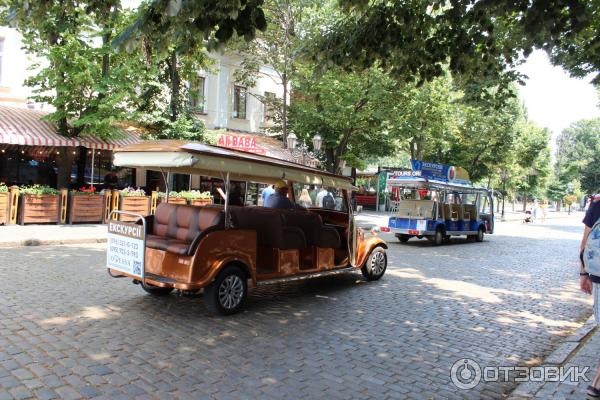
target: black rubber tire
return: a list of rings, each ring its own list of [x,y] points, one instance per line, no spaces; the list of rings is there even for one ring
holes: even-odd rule
[[[482,227],[480,227],[476,236],[475,237],[476,242],[483,242],[484,238],[484,228]]]
[[[140,283],[140,285],[144,291],[152,295],[157,297],[161,297],[169,295],[173,290],[173,288],[164,287],[160,287],[147,284]]]
[[[205,288],[204,295],[204,300],[208,309],[212,314],[221,315],[230,315],[239,312],[244,306],[247,296],[248,291],[247,282],[247,275],[243,269],[235,265],[229,265],[222,269],[213,282]],[[222,296],[228,297],[234,299],[235,303],[231,305],[226,304]],[[229,285],[234,283],[236,288],[223,285]],[[242,291],[236,295],[234,292],[238,292]],[[241,280],[241,287],[238,285]],[[224,291],[226,293],[219,293]]]
[[[445,236],[446,236],[441,228],[438,228],[436,231],[434,238],[434,244],[437,246],[439,246],[443,244],[445,240]]]
[[[387,266],[387,255],[385,251],[382,247],[377,247],[372,250],[367,259],[365,263],[361,268],[361,271],[366,280],[371,281],[379,280],[385,273]],[[384,263],[380,264],[375,269],[375,263]]]
[[[403,234],[397,236],[400,242],[405,243],[409,240],[411,236]]]

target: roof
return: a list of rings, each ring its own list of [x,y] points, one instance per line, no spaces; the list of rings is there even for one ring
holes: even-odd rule
[[[224,178],[224,174],[229,173],[231,179],[265,182],[272,182],[282,179],[288,179],[299,183],[340,187],[349,189],[353,188],[351,179],[314,168],[276,158],[195,142],[176,140],[160,140],[143,142],[116,149],[114,156],[114,165],[126,167],[154,169],[180,173],[197,174]]]
[[[0,105],[0,144],[6,144],[36,146],[53,146],[57,147],[70,146],[74,147],[81,146],[92,149],[112,150],[114,148],[138,142],[140,141],[139,135],[134,127],[122,127],[123,138],[104,140],[91,136],[72,138],[59,135],[57,127],[53,124],[42,118],[50,113],[41,111]]]

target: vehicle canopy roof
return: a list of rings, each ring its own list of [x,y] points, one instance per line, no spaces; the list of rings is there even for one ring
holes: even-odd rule
[[[197,142],[177,140],[159,140],[157,141],[147,141],[119,148],[114,151],[114,165],[122,167],[141,168],[166,172],[203,175],[223,178],[228,172],[231,180],[254,181],[272,183],[282,179],[305,184],[325,186],[351,190],[355,189],[350,178],[337,175],[328,172],[283,160],[261,155],[219,147]]]
[[[467,183],[454,183],[425,178],[423,177],[410,177],[397,178],[387,184],[391,186],[407,187],[422,188],[420,187],[436,190],[445,190],[463,193],[485,192],[489,192],[488,188],[481,187],[477,187]]]

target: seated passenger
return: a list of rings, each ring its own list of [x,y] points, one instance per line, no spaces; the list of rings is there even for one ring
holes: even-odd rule
[[[275,184],[275,192],[269,196],[263,206],[269,208],[284,209],[292,209],[296,208],[296,207],[287,196],[288,195],[289,187],[285,181],[280,181]]]

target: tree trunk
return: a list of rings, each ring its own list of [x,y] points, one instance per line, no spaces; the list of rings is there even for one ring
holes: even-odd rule
[[[85,180],[85,170],[87,158],[87,149],[84,147],[79,147],[78,150],[77,167],[76,188],[80,188],[86,185]]]
[[[285,71],[282,75],[283,94],[282,115],[282,136],[283,144],[284,148],[287,148],[287,112],[288,106],[287,108],[288,89],[287,85],[288,85],[287,73]]]
[[[57,188],[61,189],[65,188],[69,190],[70,186],[72,165],[76,155],[73,154],[72,148],[65,147],[63,151],[60,151],[56,158],[58,171],[57,178]]]
[[[176,121],[178,117],[179,113],[179,100],[180,92],[179,94],[180,79],[178,69],[177,60],[177,56],[174,50],[170,56],[168,64],[171,82],[171,97],[170,101],[171,113],[171,121]]]
[[[524,213],[527,209],[527,204],[528,198],[527,194],[524,194],[523,197],[523,211]]]

